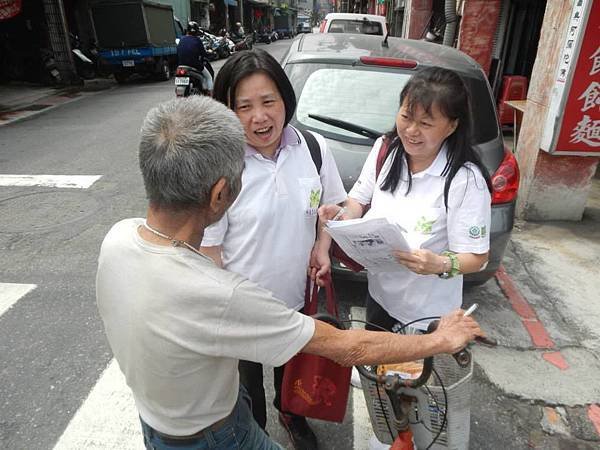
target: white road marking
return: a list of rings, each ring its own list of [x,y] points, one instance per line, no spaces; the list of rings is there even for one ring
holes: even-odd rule
[[[33,186],[47,187],[66,188],[88,188],[103,175],[0,175],[0,186],[24,187]]]
[[[0,316],[5,312],[15,303],[22,297],[37,287],[37,285],[33,284],[0,283]]]
[[[354,446],[353,450],[365,450],[369,448],[369,438],[373,435],[373,431],[364,395],[362,389],[356,388],[351,386],[353,405],[353,438]],[[350,313],[351,319],[365,320],[365,308],[361,307],[352,307]],[[351,328],[365,328],[363,323],[353,322]]]
[[[363,450],[368,449],[368,443],[373,432],[364,396],[362,390],[351,386],[353,405],[353,434],[354,450]]]
[[[130,389],[126,384],[124,376],[120,370],[117,362],[113,359],[103,373],[83,404],[76,413],[55,446],[53,450],[78,450],[82,449],[125,450],[143,450],[144,446],[138,414]]]
[[[55,446],[53,450],[76,450],[85,449],[120,450],[143,450],[144,446],[137,410],[130,390],[114,358],[109,364],[92,390],[67,427]],[[367,450],[369,439],[373,433],[362,389],[352,388],[351,392],[353,403],[353,428],[354,450]],[[360,313],[353,308],[353,317],[359,318]]]

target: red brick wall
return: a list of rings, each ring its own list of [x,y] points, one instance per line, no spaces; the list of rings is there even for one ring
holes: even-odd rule
[[[470,56],[480,64],[485,72],[489,74],[492,52],[493,40],[497,27],[500,10],[501,0],[466,0],[464,5],[463,14],[460,25],[458,44],[459,49]]]
[[[431,17],[432,11],[432,0],[411,0],[410,15],[406,37],[410,39],[421,39],[424,35],[426,31],[426,28]]]

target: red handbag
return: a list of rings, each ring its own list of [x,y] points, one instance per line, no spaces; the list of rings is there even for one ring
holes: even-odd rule
[[[344,418],[348,399],[351,373],[351,367],[344,367],[324,357],[300,352],[285,365],[281,390],[282,404],[282,411],[288,412],[302,416],[335,422],[342,422]],[[308,277],[305,295],[305,303],[304,314],[313,315],[317,314],[318,294],[318,288],[315,283],[311,290],[311,281]],[[324,288],[327,300],[326,304],[328,313],[338,320],[337,301],[330,276]]]

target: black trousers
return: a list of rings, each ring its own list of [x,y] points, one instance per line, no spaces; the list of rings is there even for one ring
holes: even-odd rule
[[[366,321],[378,326],[373,326],[368,324],[364,325],[366,330],[375,331],[394,331],[395,328],[402,325],[399,321],[391,316],[372,298],[367,291],[366,304]],[[383,330],[379,327],[383,327]]]

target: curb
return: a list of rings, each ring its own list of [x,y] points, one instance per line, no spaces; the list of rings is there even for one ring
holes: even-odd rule
[[[542,355],[543,359],[563,371],[568,369],[569,365],[555,345],[549,334],[533,308],[521,293],[515,283],[501,264],[495,276],[500,288],[505,295],[515,312],[520,318],[531,339],[532,343],[536,349],[546,350]],[[543,410],[544,416],[542,422],[542,429],[552,434],[556,432],[563,434],[569,426],[564,420],[565,415],[563,407],[553,407],[545,406]],[[600,404],[590,404],[584,407],[587,419],[600,438]]]
[[[75,101],[84,97],[86,95],[93,95],[93,93],[113,88],[117,86],[116,82],[111,79],[94,79],[90,80],[85,80],[82,86],[72,86],[59,89],[54,94],[40,98],[28,104],[21,105],[5,111],[0,111],[0,126],[7,125],[39,114],[52,109],[58,106]]]

